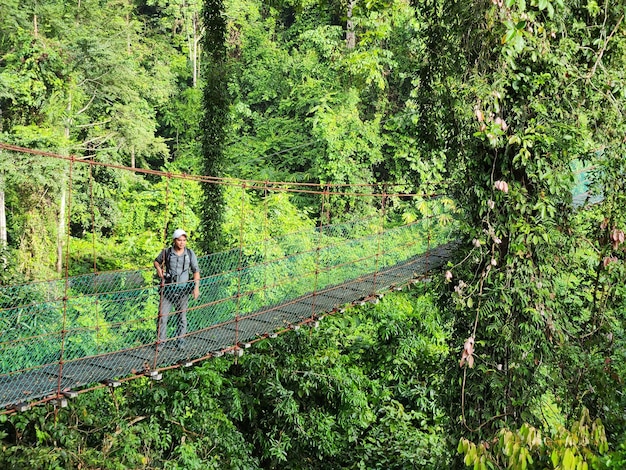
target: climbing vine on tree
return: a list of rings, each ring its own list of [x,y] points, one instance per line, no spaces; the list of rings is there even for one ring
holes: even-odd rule
[[[624,112],[623,89],[614,87],[624,74],[624,9],[607,3],[601,6],[567,1],[541,2],[496,1],[481,5],[485,28],[467,33],[469,45],[480,39],[487,45],[479,56],[461,47],[471,78],[454,90],[454,98],[464,104],[456,127],[462,131],[462,149],[451,156],[453,189],[468,215],[463,257],[446,272],[449,306],[457,310],[456,330],[460,361],[451,380],[460,405],[454,408],[462,434],[478,440],[494,435],[499,428],[516,428],[526,421],[540,427],[548,396],[557,396],[564,415],[572,420],[583,406],[594,418],[600,417],[609,432],[624,430],[623,418],[610,410],[623,409],[623,398],[616,392],[625,361],[616,353],[623,344],[622,314],[624,299],[622,284],[624,241],[624,215],[615,202],[622,199]],[[583,177],[595,183],[587,200],[579,197],[579,169],[584,167]]]

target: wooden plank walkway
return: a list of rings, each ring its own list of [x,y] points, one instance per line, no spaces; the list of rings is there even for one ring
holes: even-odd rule
[[[155,343],[96,356],[85,357],[63,363],[55,362],[29,370],[0,376],[0,405],[7,411],[27,409],[30,403],[42,402],[74,395],[89,387],[104,384],[111,386],[119,385],[119,380],[145,375],[160,379],[160,370],[187,365],[226,353],[239,354],[252,343],[315,321],[319,317],[342,307],[407,284],[413,280],[422,278],[432,271],[440,268],[447,260],[454,243],[450,243],[431,250],[426,253],[380,271],[313,292],[283,303],[267,306],[255,312],[200,330],[190,332],[185,338],[185,349],[175,348],[175,340],[169,340],[159,352]]]

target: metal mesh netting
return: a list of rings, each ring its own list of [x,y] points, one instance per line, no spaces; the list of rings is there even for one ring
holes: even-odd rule
[[[49,399],[71,393],[90,384],[107,382],[222,353],[226,351],[235,352],[253,342],[287,328],[294,328],[327,312],[394,286],[400,286],[442,264],[446,243],[453,239],[454,226],[445,214],[426,218],[384,231],[379,219],[325,226],[311,231],[288,234],[199,259],[201,274],[199,299],[190,298],[187,315],[188,325],[184,350],[175,348],[175,331],[178,312],[172,312],[168,326],[168,339],[163,345],[157,342],[156,327],[161,296],[153,280],[154,269],[98,273],[59,280],[0,287],[0,402],[6,408],[24,402]]]

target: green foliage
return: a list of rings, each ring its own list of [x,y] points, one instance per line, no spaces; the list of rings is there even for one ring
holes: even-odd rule
[[[21,274],[15,265],[9,262],[16,254],[14,250],[3,245],[0,249],[0,285],[9,285],[19,283],[22,279]]]
[[[623,399],[612,391],[623,369],[623,358],[614,357],[623,340],[622,315],[624,304],[622,284],[623,216],[613,203],[623,180],[621,136],[624,128],[622,96],[613,95],[606,86],[623,73],[623,35],[610,33],[624,30],[620,10],[607,6],[605,13],[608,23],[578,8],[577,2],[497,2],[485,7],[486,27],[462,33],[467,45],[484,42],[490,54],[477,56],[472,48],[461,48],[463,72],[448,63],[447,75],[457,104],[447,106],[448,120],[456,120],[447,130],[463,141],[460,151],[449,157],[454,194],[467,218],[464,230],[466,245],[461,264],[450,264],[447,305],[457,309],[456,338],[458,349],[464,343],[459,372],[450,376],[450,402],[461,404],[453,408],[459,424],[483,437],[493,435],[500,427],[518,427],[524,422],[536,425],[528,410],[533,397],[554,394],[568,419],[581,407],[589,408],[591,415],[601,419],[609,434],[623,428],[623,419],[610,410],[623,407]],[[571,198],[575,179],[572,169],[579,161],[598,167],[598,174],[592,177],[608,189],[604,200],[594,207],[585,206],[576,212]],[[437,94],[443,107],[451,98]],[[447,46],[460,47],[461,43],[448,42]]]
[[[272,243],[273,239],[279,239],[287,234],[305,231],[314,230],[314,222],[308,218],[293,205],[289,194],[281,192],[274,192],[263,195],[256,195],[257,191],[246,191],[245,188],[227,187],[224,194],[226,205],[224,232],[226,239],[230,240],[230,249],[242,245],[252,250],[264,243]]]
[[[223,449],[224,461],[205,453],[222,442],[209,430],[191,434],[162,418],[152,428],[142,413],[118,420],[119,429],[104,421],[68,432],[83,451],[78,457],[60,446],[61,438],[43,424],[16,423],[12,436],[25,433],[38,443],[53,443],[49,465],[37,445],[10,448],[14,466],[97,467],[98,451],[110,459],[102,468],[165,466],[237,468],[233,455],[242,455],[240,467],[314,465],[393,469],[414,461],[429,467],[446,461],[442,429],[456,442],[468,428],[479,443],[509,428],[507,442],[523,442],[542,425],[536,397],[552,397],[567,423],[582,408],[601,420],[610,444],[623,440],[624,326],[624,113],[624,14],[622,4],[563,0],[470,2],[391,1],[355,2],[348,28],[346,2],[206,0],[202,14],[206,34],[200,43],[200,1],[154,0],[134,2],[0,0],[0,140],[103,162],[218,177],[324,183],[361,183],[364,195],[392,180],[403,185],[400,193],[451,191],[452,197],[388,203],[390,226],[412,223],[408,232],[387,228],[382,264],[420,252],[453,233],[448,209],[459,207],[465,246],[446,274],[447,283],[433,283],[442,310],[455,316],[450,347],[462,351],[462,369],[451,359],[433,375],[437,391],[414,379],[432,366],[394,342],[407,322],[420,332],[409,316],[379,318],[381,331],[361,318],[345,330],[366,329],[359,340],[337,334],[328,346],[318,337],[279,342],[288,352],[308,352],[309,356],[282,357],[267,344],[264,356],[238,366],[267,386],[265,391],[231,369],[239,388],[200,398],[198,408],[216,419],[242,426]],[[169,178],[130,176],[113,169],[73,165],[71,184],[68,164],[1,152],[0,178],[7,205],[8,254],[17,261],[3,263],[2,280],[55,277],[59,254],[68,253],[71,274],[146,266],[176,226],[186,227],[205,253],[246,245],[245,253],[229,252],[226,262],[240,267],[251,290],[292,273],[314,272],[322,285],[355,273],[333,268],[378,252],[377,223],[351,223],[349,213],[378,218],[378,204],[347,192],[322,202],[304,194],[288,197]],[[69,354],[116,346],[116,335],[96,316],[119,299],[135,319],[153,307],[149,298],[135,307],[125,298],[75,302],[68,312],[81,326],[103,330],[102,337],[77,334],[71,338]],[[37,333],[47,319],[57,331],[59,312],[53,307],[37,316],[7,311],[1,321],[8,335],[14,322]],[[588,169],[590,199],[571,198],[580,165]],[[377,357],[371,345],[389,340],[403,353]],[[533,465],[542,459],[521,443],[516,463]],[[618,448],[601,462],[617,468],[624,450]],[[244,309],[285,293],[278,288],[264,298],[241,302]],[[590,450],[580,439],[576,446],[567,447],[577,459]],[[315,240],[300,235],[314,226],[325,228]],[[177,398],[178,387],[169,384],[161,399]],[[294,293],[303,290],[311,277],[296,277]],[[240,281],[233,275],[220,281],[227,291]],[[265,272],[256,264],[285,257]],[[355,33],[354,47],[346,45],[345,32]],[[228,412],[215,412],[221,400],[228,400]],[[96,434],[104,430],[87,446],[80,436]],[[28,345],[17,354],[28,364]],[[78,294],[95,286],[71,286]],[[74,422],[91,419],[85,411]],[[563,436],[582,436],[580,428]],[[389,391],[383,378],[396,381]],[[424,229],[434,238],[421,240]]]
[[[170,59],[176,63],[178,53],[172,45],[145,29],[138,10],[130,3],[104,5],[86,0],[75,4],[54,1],[43,4],[39,2],[3,3],[3,23],[0,47],[0,134],[4,142],[66,154],[70,152],[100,161],[157,167],[167,161],[167,148],[162,137],[158,136],[157,110],[165,106],[177,90],[175,82],[182,67],[169,66]],[[70,181],[67,170],[48,168],[40,175],[39,170],[47,164],[33,158],[20,156],[19,162],[37,162],[21,173],[18,165],[3,165],[3,180],[6,184],[9,245],[19,249],[20,265],[26,275],[35,279],[50,278],[61,267],[59,259],[68,231],[80,238],[92,232],[109,238],[120,222],[125,207],[119,207],[119,192],[124,191],[128,183],[122,173],[98,167],[87,175],[86,167],[74,172]],[[71,223],[65,222],[64,206],[71,209]],[[194,149],[187,134],[181,147]],[[40,190],[46,185],[54,186],[54,191],[45,190],[43,199]],[[38,187],[32,183],[43,179],[45,184]],[[20,178],[29,183],[21,185]]]
[[[445,340],[449,332],[431,297],[420,288],[409,292],[390,295],[378,303],[323,319],[321,328],[308,331],[303,329],[277,339],[260,342],[234,364],[232,359],[213,359],[198,367],[166,372],[161,383],[141,378],[116,389],[99,389],[71,400],[68,407],[54,410],[41,405],[23,414],[0,415],[0,431],[5,451],[0,456],[0,464],[9,468],[76,468],[80,467],[121,468],[193,468],[248,469],[273,467],[290,468],[405,468],[416,464],[422,468],[441,468],[447,461],[442,431],[446,416],[438,404],[438,389],[442,385],[441,364],[448,352]]]
[[[484,470],[488,468],[509,468],[513,469],[542,468],[582,469],[595,468],[607,468],[602,466],[602,457],[608,452],[608,445],[603,425],[598,419],[592,420],[587,409],[583,409],[580,418],[573,422],[569,430],[563,426],[549,428],[543,433],[538,429],[525,423],[517,430],[502,429],[497,436],[488,442],[482,442],[477,445],[464,437],[459,441],[458,450],[464,457],[464,462],[466,466]]]
[[[609,451],[607,455],[600,459],[601,464],[605,467],[599,467],[601,468],[616,469],[623,468],[626,463],[626,443],[622,440],[620,444],[613,450]]]
[[[57,410],[53,415],[43,407],[33,410],[27,420],[22,414],[9,417],[2,426],[12,431],[7,437],[14,441],[0,456],[0,463],[11,468],[104,468],[109,469],[132,468],[196,468],[235,469],[258,468],[248,454],[248,447],[220,408],[218,399],[222,391],[220,372],[224,365],[214,364],[201,370],[177,373],[155,387],[147,380],[134,382],[126,391],[100,390],[81,396],[66,409]]]
[[[53,268],[57,257],[56,248],[58,229],[60,200],[64,197],[63,185],[68,171],[67,163],[51,159],[44,161],[37,157],[21,156],[12,152],[0,151],[0,179],[4,184],[4,191],[7,221],[7,239],[9,247],[15,249],[13,261],[24,280],[48,278],[53,277]],[[41,145],[50,146],[56,136],[50,134],[39,128],[16,126],[16,133],[12,135],[20,143],[25,143],[34,147]],[[59,178],[51,179],[49,174],[56,174]]]
[[[240,390],[234,415],[256,450],[264,466],[291,468],[402,468],[416,464],[421,468],[437,468],[445,462],[445,450],[440,432],[444,414],[437,404],[440,365],[447,352],[445,341],[447,332],[430,298],[405,294],[392,296],[373,306],[324,319],[322,329],[300,333],[257,345],[260,353],[242,357],[236,372],[235,382]]]
[[[61,127],[56,123],[51,123],[45,118],[58,114],[63,98],[67,92],[67,79],[70,71],[58,50],[60,44],[54,39],[48,39],[17,27],[8,36],[13,43],[0,50],[2,59],[0,71],[0,105],[4,111],[0,119],[0,131],[8,132],[16,125],[35,125],[43,127]]]
[[[233,2],[233,34],[227,43],[233,59],[232,89],[238,99],[232,106],[232,144],[225,150],[234,176],[263,180],[269,179],[373,185],[391,179],[411,184],[440,182],[444,159],[440,159],[439,168],[421,163],[422,155],[415,147],[414,128],[411,123],[413,106],[408,101],[411,88],[409,73],[415,73],[412,58],[423,49],[420,38],[413,35],[419,28],[414,18],[416,12],[404,2],[389,2],[384,9],[374,4],[356,5],[354,19],[358,39],[355,50],[346,49],[341,26],[336,22],[346,14],[338,4],[324,5],[308,2],[292,9],[288,7],[264,10],[255,2]],[[370,208],[358,198],[347,198],[331,211],[338,219],[346,207],[366,214]],[[414,172],[419,167],[423,175],[422,181],[414,176]],[[402,84],[392,89],[390,85]]]
[[[317,171],[322,183],[330,182],[359,184],[372,182],[370,168],[381,161],[379,150],[380,144],[376,130],[378,123],[363,123],[359,117],[358,108],[358,97],[354,90],[342,96],[337,96],[336,100],[324,102],[321,106],[311,108],[314,116],[312,120],[314,135],[326,144],[326,159],[319,161]],[[366,156],[367,160],[361,162],[359,156]]]

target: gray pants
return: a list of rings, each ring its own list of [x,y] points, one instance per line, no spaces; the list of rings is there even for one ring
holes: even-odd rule
[[[157,322],[157,334],[159,343],[163,343],[167,338],[167,329],[168,319],[170,315],[175,315],[177,321],[176,336],[181,344],[184,340],[184,336],[187,331],[187,320],[186,316],[188,304],[188,294],[177,295],[162,295],[161,298],[160,310]]]

